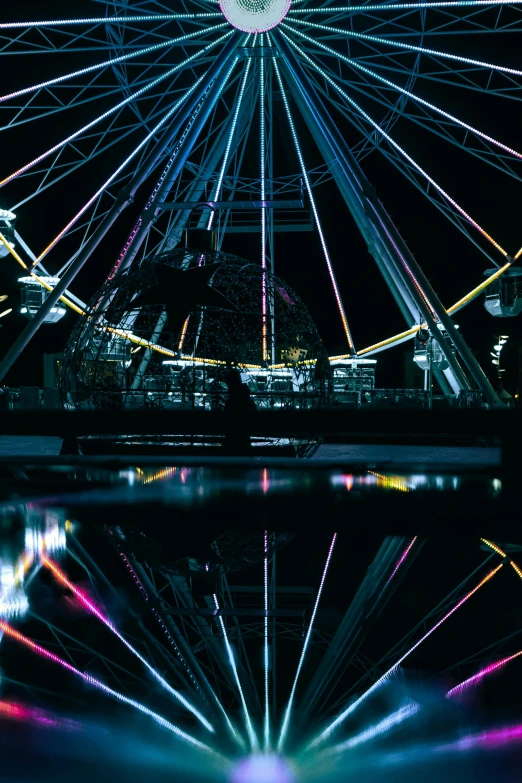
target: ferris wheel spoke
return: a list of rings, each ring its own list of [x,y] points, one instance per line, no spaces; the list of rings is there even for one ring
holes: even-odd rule
[[[505,256],[509,254],[459,205],[419,164],[414,161],[412,157],[377,123],[319,66],[285,33],[282,30],[281,33],[304,59],[308,61],[317,72],[321,74],[332,87],[334,87],[353,108],[372,125],[377,132],[385,138],[387,142],[397,149],[406,160],[417,169],[420,174],[425,177],[428,182],[472,225],[500,252]]]
[[[0,29],[19,29],[53,27],[73,26],[80,25],[109,25],[115,23],[146,22],[176,21],[181,20],[185,21],[199,19],[221,18],[223,16],[218,12],[204,12],[202,13],[187,13],[181,14],[175,13],[157,14],[138,14],[126,16],[76,18],[67,18],[59,20],[6,22],[0,23]]]
[[[151,90],[164,81],[180,71],[182,66],[186,69],[195,59],[191,57],[182,63],[170,69],[163,75],[146,83],[144,87],[133,93],[110,109],[104,112],[93,120],[76,131],[27,164],[0,181],[0,187],[1,187],[30,169],[45,159],[84,134],[99,123],[116,113],[121,111],[125,106],[147,94]],[[161,98],[164,93],[160,93]]]
[[[311,28],[355,38],[372,41],[374,43],[392,47],[431,56],[437,59],[447,59],[475,67],[513,76],[522,76],[522,70],[514,69],[509,67],[486,62],[479,60],[447,52],[436,50],[426,47],[414,45],[384,37],[366,34],[353,31],[343,30],[325,25],[308,23]],[[297,20],[292,20],[296,24],[303,25],[307,23]]]
[[[48,88],[68,80],[96,71],[112,67],[117,64],[128,60],[132,58],[175,45],[194,37],[200,36],[202,31],[198,31],[173,39],[127,54],[72,72],[56,78],[45,81],[0,97],[0,102],[4,102],[8,100],[46,88]],[[226,23],[212,26],[209,31],[216,31],[228,26]]]
[[[169,110],[140,143],[81,209],[44,250],[38,257],[38,261],[41,261],[50,251],[70,230],[81,217],[94,203],[97,199],[119,175],[145,146],[150,141],[188,98],[197,88],[204,77],[202,75],[192,86]],[[201,52],[197,53],[188,59],[194,60],[199,57],[205,52],[227,39],[232,33],[227,33],[217,41],[204,48]]]
[[[522,154],[513,149],[430,102],[361,64],[356,60],[347,57],[327,46],[319,41],[315,41],[305,34],[297,31],[306,40],[335,57],[340,59],[355,69],[361,71],[381,83],[407,97],[424,107],[442,116],[447,120],[473,133],[483,141],[492,144],[512,156],[522,160]],[[513,171],[497,164],[498,156],[485,145],[489,153],[489,157],[480,151],[470,147],[466,136],[466,143],[461,143],[459,139],[453,136],[446,130],[447,124],[439,125],[435,128],[425,124],[422,119],[413,116],[404,110],[404,105],[401,103],[400,112],[409,119],[423,125],[429,130],[437,133],[454,144],[461,146],[463,150],[476,155],[486,162],[496,166],[501,170],[519,179],[519,175]]]
[[[355,348],[348,323],[336,278],[326,243],[319,215],[314,198],[310,181],[301,150],[291,112],[290,106],[286,94],[277,61],[274,57],[272,60],[282,98],[300,166],[303,178],[311,205],[322,248],[340,316],[348,346],[351,353],[355,353]]]

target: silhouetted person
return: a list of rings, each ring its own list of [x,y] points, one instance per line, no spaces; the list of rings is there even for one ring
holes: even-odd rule
[[[228,391],[228,397],[225,403],[224,411],[227,417],[227,427],[223,443],[223,449],[229,456],[245,456],[250,454],[251,446],[251,433],[247,425],[247,416],[256,410],[256,406],[250,395],[249,387],[241,381],[241,376],[239,370],[231,370],[225,379]]]

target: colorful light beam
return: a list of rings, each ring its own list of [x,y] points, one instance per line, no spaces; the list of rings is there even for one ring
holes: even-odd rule
[[[357,699],[351,704],[333,721],[309,744],[307,749],[314,748],[330,737],[332,733],[349,715],[387,680],[391,677],[403,661],[430,636],[484,585],[502,568],[503,562],[484,577],[478,585],[470,591],[447,613],[429,630],[405,653],[401,656],[397,662]]]
[[[252,750],[258,751],[258,743],[247,706],[240,680],[233,652],[230,645],[226,629],[222,616],[218,613],[218,619],[220,624],[227,653],[237,687],[241,702],[248,735]],[[213,598],[216,609],[219,611],[219,604],[216,593]]]
[[[36,653],[50,661],[54,662],[83,680],[87,684],[91,685],[118,700],[133,707],[142,713],[150,717],[160,725],[188,743],[194,746],[213,754],[215,752],[202,742],[193,737],[142,704],[131,699],[107,686],[89,674],[78,670],[74,666],[22,634],[4,621],[0,619],[0,629],[9,637],[19,642]]]
[[[511,661],[521,656],[522,654],[522,650],[512,655],[502,659],[485,667],[471,677],[465,680],[447,692],[445,697],[448,699],[461,695],[464,691],[480,682],[488,675],[498,670]]]
[[[53,574],[58,581],[69,589],[78,599],[86,609],[97,617],[127,648],[131,653],[141,661],[152,675],[168,693],[178,701],[198,719],[207,730],[214,732],[214,728],[196,708],[184,697],[176,689],[172,688],[169,684],[129,642],[125,638],[116,628],[106,615],[98,608],[86,594],[86,593],[71,582],[57,564],[45,556],[42,556],[42,562]]]

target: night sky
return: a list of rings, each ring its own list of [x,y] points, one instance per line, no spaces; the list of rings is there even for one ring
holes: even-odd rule
[[[376,150],[363,160],[363,168],[408,244],[447,307],[482,281],[483,272],[492,265]],[[522,244],[522,229],[519,216],[520,183],[402,117],[393,127],[390,134],[507,250],[514,254]],[[314,191],[355,344],[359,349],[404,329],[405,324],[332,181]],[[307,303],[330,354],[344,351],[343,336],[317,234],[313,233],[276,234],[275,269]],[[70,202],[91,195],[105,171],[112,171],[120,157],[117,147],[86,177],[77,173],[17,210],[19,231],[31,247],[39,251],[70,218]],[[491,96],[419,80],[416,92],[516,149],[520,138],[520,111],[518,101]],[[486,313],[481,297],[456,317],[464,336],[491,375],[490,352],[495,334],[504,333],[514,337],[502,355],[508,369],[506,384],[511,393],[516,391],[516,363],[521,326],[515,319],[494,319]],[[92,118],[94,109],[91,104],[80,111],[64,112],[55,120],[30,123],[14,133],[8,129],[0,157],[0,176],[4,176],[65,135],[70,122],[73,129]],[[148,182],[76,281],[72,289],[86,301],[93,295],[114,263],[149,188]],[[62,351],[77,316],[70,311],[58,325],[45,325],[7,377],[7,385],[42,384],[42,354]],[[505,34],[494,41],[491,36],[438,36],[437,46],[506,65],[517,63],[514,35]],[[41,2],[24,2],[2,10],[3,19],[57,18],[71,14],[71,2],[48,0],[43,15]],[[412,342],[378,355],[377,384],[384,387],[403,384],[403,355],[412,353]],[[31,84],[43,77],[38,56],[17,57],[17,68],[4,69],[2,93]],[[297,158],[292,161],[288,133],[282,105],[277,102],[274,143],[276,164],[284,159],[290,171],[298,171]],[[88,53],[45,58],[46,73],[56,75],[100,60],[100,53]],[[259,236],[225,238],[223,249],[255,261],[260,255]],[[10,293],[9,306],[18,307],[17,279],[20,273],[11,258],[2,258],[2,293]],[[309,169],[323,162],[294,105],[293,109],[304,156]],[[3,319],[0,342],[6,348],[24,327],[26,320],[16,312]],[[74,248],[75,238],[63,242],[47,260],[51,272],[57,270]],[[104,13],[104,3],[74,2],[74,16]],[[17,199],[17,182],[0,192],[0,207],[10,207]],[[340,128],[350,144],[358,142],[359,134],[335,114]],[[5,109],[0,103],[0,119]]]

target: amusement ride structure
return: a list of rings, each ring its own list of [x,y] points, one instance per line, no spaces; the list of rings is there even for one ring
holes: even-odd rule
[[[435,134],[462,152],[518,181],[521,153],[423,96],[425,85],[436,84],[463,96],[480,92],[485,103],[520,100],[522,70],[468,56],[458,42],[500,40],[520,29],[520,4],[496,0],[435,0],[431,2],[370,2],[348,5],[295,0],[185,0],[181,3],[118,0],[93,3],[93,17],[0,22],[1,52],[13,64],[19,57],[41,65],[31,83],[5,85],[0,99],[6,150],[17,135],[30,134],[35,156],[24,154],[11,169],[4,155],[0,185],[3,204],[9,198],[9,208],[0,212],[1,255],[11,255],[23,268],[22,311],[30,321],[0,362],[2,380],[42,324],[58,321],[69,307],[78,314],[62,375],[62,395],[66,406],[99,406],[102,399],[127,408],[151,404],[218,406],[225,372],[237,368],[259,404],[269,398],[272,406],[323,404],[333,389],[348,388],[350,378],[371,379],[374,354],[412,338],[415,342],[415,362],[436,379],[444,395],[464,401],[474,394],[488,407],[502,404],[451,317],[485,290],[487,310],[495,316],[516,316],[522,305],[517,252],[511,255],[452,196],[451,182],[438,183],[436,167],[423,168],[394,137],[396,122],[409,123],[417,139]],[[489,269],[486,278],[450,307],[440,299],[364,173],[363,160],[374,148],[404,175],[468,240]],[[364,349],[355,344],[336,277],[339,260],[331,257],[316,200],[316,186],[333,178],[355,230],[360,232],[406,323],[405,331]],[[274,240],[277,232],[312,229],[317,232],[346,342],[346,352],[325,362],[315,328],[305,308],[276,275]],[[87,305],[73,293],[75,277],[107,256],[110,243],[130,214],[133,227],[111,266],[105,284]],[[36,253],[24,239],[35,207],[44,203],[54,237]],[[259,256],[243,262],[226,256],[225,236],[247,232],[259,236]],[[325,163],[309,169],[298,131],[304,121]],[[291,143],[284,155],[274,147],[276,117]],[[234,287],[252,286],[244,302],[234,302]],[[348,144],[345,127],[360,135],[357,144]],[[84,66],[67,70],[68,58]]]

